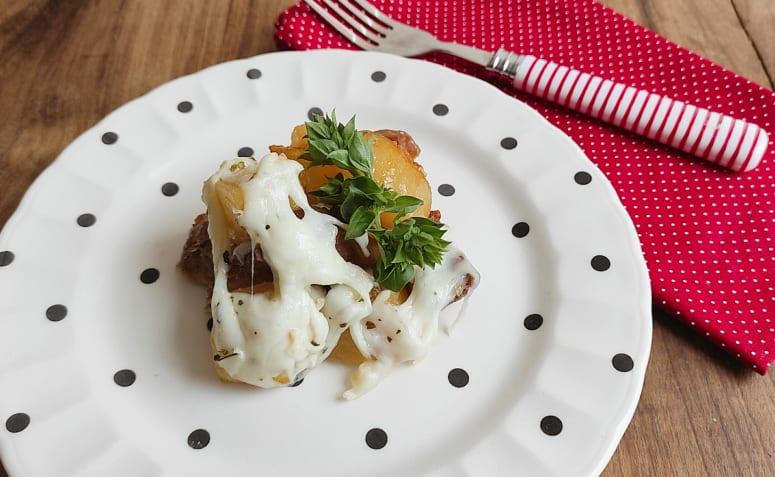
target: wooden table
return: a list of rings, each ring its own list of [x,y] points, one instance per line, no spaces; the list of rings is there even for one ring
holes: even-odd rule
[[[293,0],[212,1],[174,0],[90,1],[0,0],[0,191],[0,223],[4,224],[35,177],[78,135],[116,107],[169,80],[220,62],[273,50],[273,23],[278,13]],[[775,476],[775,378],[758,376],[702,341],[671,317],[655,312],[652,356],[640,405],[634,419],[604,476]],[[775,0],[603,0],[608,5],[674,41],[713,60],[770,89],[775,75]]]

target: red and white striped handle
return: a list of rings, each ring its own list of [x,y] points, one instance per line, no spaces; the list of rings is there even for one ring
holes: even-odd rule
[[[605,79],[529,55],[518,55],[513,74],[515,87],[521,90],[659,142],[735,171],[750,171],[758,165],[770,141],[766,132],[758,125],[633,87]]]

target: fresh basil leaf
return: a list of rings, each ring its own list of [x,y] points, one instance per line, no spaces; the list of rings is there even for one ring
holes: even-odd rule
[[[311,158],[312,166],[332,164],[328,156],[335,151],[339,150],[337,144],[333,141],[329,139],[318,139],[309,142],[309,150]]]
[[[404,288],[408,282],[414,278],[415,272],[414,266],[410,264],[397,264],[393,265],[390,265],[380,271],[380,277],[378,280],[382,286],[394,292],[398,292]],[[381,261],[378,265],[378,268],[381,264]]]
[[[398,242],[396,249],[392,255],[392,259],[390,262],[391,264],[404,263],[408,261],[408,257],[404,254],[404,242]]]
[[[359,176],[354,178],[352,182],[354,186],[365,195],[372,196],[379,193],[384,190],[374,180],[369,177],[365,176]]]
[[[335,165],[346,170],[349,166],[349,160],[347,151],[342,149],[338,149],[328,153],[326,158],[330,163]]]
[[[346,194],[346,196],[340,206],[340,213],[342,217],[348,224],[352,216],[357,208],[363,205],[367,205],[361,196],[353,193]]]
[[[353,213],[350,218],[345,237],[345,239],[352,239],[360,236],[364,234],[374,221],[376,217],[376,213],[372,210],[363,206],[359,206]]]
[[[372,175],[372,166],[373,160],[371,144],[365,140],[363,136],[360,132],[357,131],[349,145],[348,151],[351,157],[354,167],[365,175]]]
[[[354,137],[357,132],[355,125],[355,116],[352,116],[346,125],[342,129],[342,137],[344,142],[348,144],[352,142]]]
[[[318,149],[327,156],[331,154],[332,152],[336,151],[341,150],[340,146],[335,140],[331,139],[320,139],[316,141],[315,140],[315,144]]]
[[[423,256],[422,249],[413,247],[410,247],[406,252],[408,257],[411,262],[422,268],[425,266],[425,261]]]
[[[413,196],[399,196],[392,200],[392,204],[386,207],[386,211],[395,213],[394,223],[398,222],[402,217],[416,210],[419,206],[423,204],[423,201]]]
[[[341,174],[339,174],[334,178],[329,180],[329,182],[323,185],[319,190],[311,192],[312,195],[317,197],[326,203],[330,203],[339,204],[344,199],[343,194],[344,194],[343,183]]]
[[[329,137],[328,129],[321,119],[321,122],[318,121],[308,122],[305,123],[306,128],[308,137],[308,140],[312,141],[321,138],[325,138]],[[319,115],[315,118],[321,118]]]
[[[348,193],[356,195],[363,197],[367,197],[367,195],[362,189],[363,184],[361,180],[362,176],[358,176],[348,180],[346,183],[346,188]]]
[[[425,203],[420,199],[412,196],[402,195],[404,196],[399,196],[395,199],[395,203],[394,207],[398,208],[407,209],[410,213]]]

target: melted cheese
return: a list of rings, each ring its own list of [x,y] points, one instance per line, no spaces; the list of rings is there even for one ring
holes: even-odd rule
[[[225,162],[205,184],[203,199],[208,206],[209,228],[213,254],[214,282],[211,304],[214,321],[211,338],[216,364],[232,379],[267,388],[290,385],[328,357],[344,331],[349,328],[357,348],[366,359],[352,376],[352,387],[343,394],[347,400],[359,397],[373,388],[399,364],[419,361],[427,355],[439,331],[439,312],[459,295],[469,276],[473,279],[470,292],[478,284],[479,274],[459,250],[450,247],[442,263],[434,268],[417,269],[412,291],[404,303],[394,304],[390,290],[381,292],[371,304],[369,294],[375,282],[370,274],[342,258],[336,248],[337,229],[345,226],[335,218],[312,209],[299,181],[300,164],[277,154],[270,154],[260,159],[240,158]],[[236,251],[247,255],[258,246],[274,277],[273,291],[265,293],[230,292],[227,287],[229,264],[221,258],[230,247],[228,231],[232,216],[249,235],[251,241],[238,245]],[[221,181],[240,188],[244,201],[243,210],[223,211],[216,189]],[[368,235],[355,239],[367,256]],[[301,219],[294,212],[294,208],[303,210]]]
[[[212,243],[215,280],[211,302],[214,324],[211,337],[217,364],[233,379],[266,388],[286,385],[295,381],[326,358],[349,323],[357,322],[372,311],[369,295],[374,279],[362,269],[344,260],[335,248],[338,220],[311,208],[298,178],[303,166],[276,154],[268,154],[258,161],[251,158],[240,158],[223,163],[220,168],[205,184],[203,198],[208,207],[209,232]],[[227,287],[228,264],[220,258],[229,247],[227,219],[218,202],[215,185],[220,181],[238,185],[244,196],[244,211],[233,210],[238,223],[250,236],[252,248],[259,245],[274,277],[274,292],[266,294],[230,292]],[[304,211],[303,218],[296,217],[291,203]],[[327,294],[323,286],[331,286]]]
[[[358,349],[367,359],[351,377],[352,387],[343,394],[346,399],[357,398],[372,389],[400,363],[419,361],[427,355],[439,330],[439,315],[442,309],[454,300],[462,288],[468,275],[474,278],[469,294],[479,282],[479,273],[459,250],[449,247],[441,264],[433,268],[417,269],[412,291],[406,301],[400,304],[390,303],[391,291],[382,291],[374,300],[371,313],[351,327],[351,334]]]

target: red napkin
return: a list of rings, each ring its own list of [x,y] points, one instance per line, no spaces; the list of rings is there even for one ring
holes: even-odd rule
[[[497,83],[504,91],[528,103],[577,142],[611,181],[635,223],[648,265],[656,303],[764,375],[775,357],[775,254],[773,250],[775,231],[775,148],[772,143],[758,168],[748,173],[732,173],[513,90],[506,82],[496,80],[490,72],[445,55],[433,54],[424,58]],[[532,54],[603,77],[757,123],[775,139],[775,94],[674,44],[592,0],[465,0],[371,0],[373,4],[395,19],[434,33],[438,38],[494,51],[499,45],[516,52]],[[286,10],[278,19],[276,37],[281,44],[292,49],[355,48],[319,19],[304,3]]]

